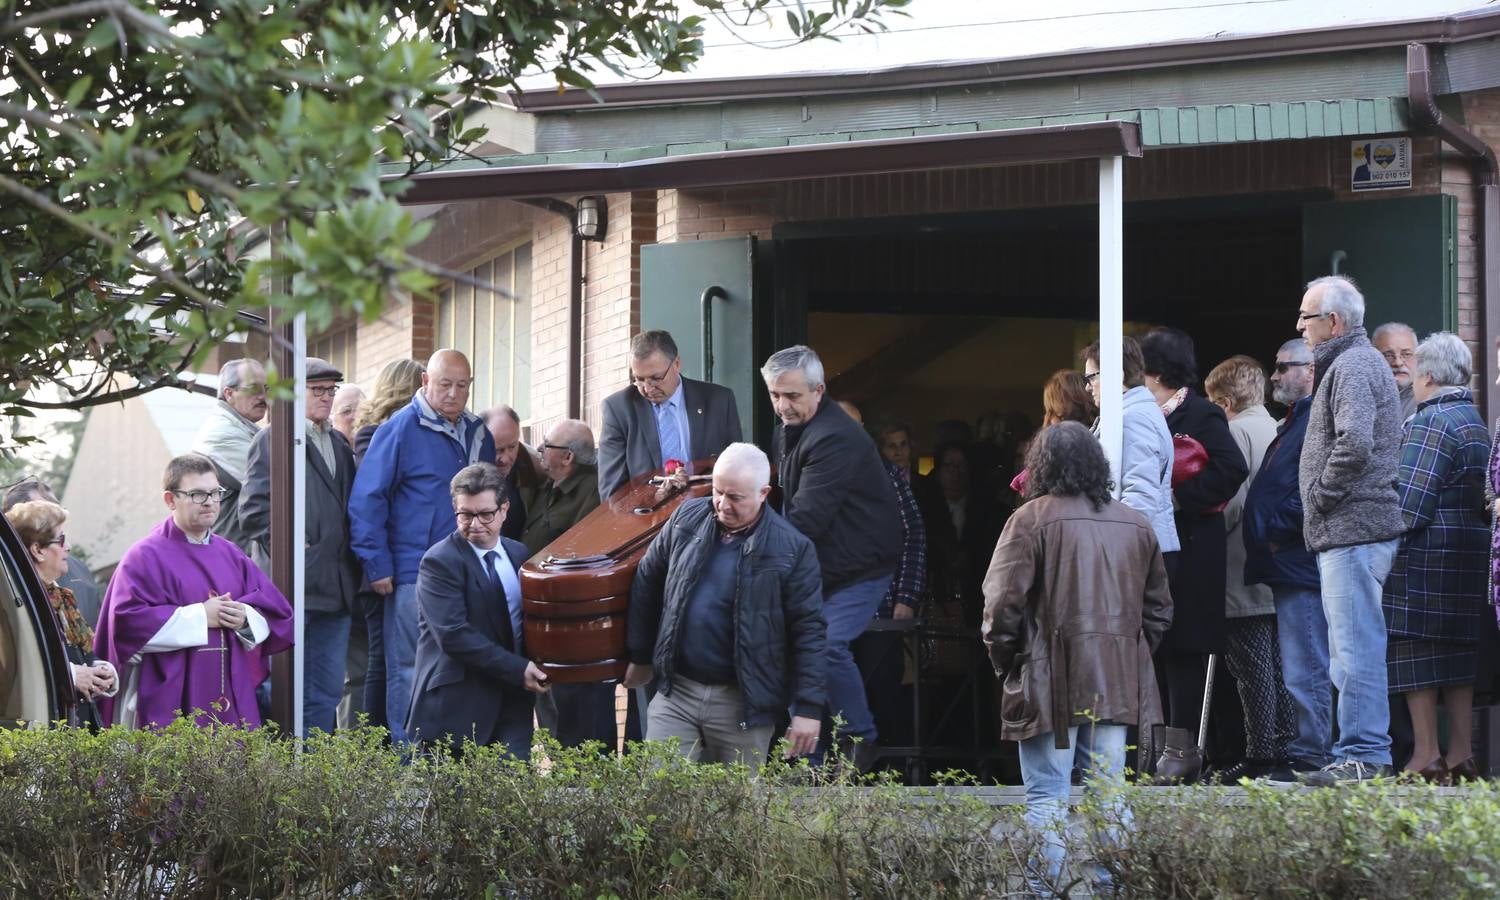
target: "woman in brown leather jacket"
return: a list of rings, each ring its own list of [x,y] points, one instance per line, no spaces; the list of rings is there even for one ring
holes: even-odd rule
[[[1172,622],[1172,601],[1159,546],[1150,524],[1141,514],[1112,499],[1109,468],[1099,443],[1084,426],[1066,421],[1047,428],[1034,440],[1028,459],[1027,501],[1009,520],[995,550],[984,585],[986,606],[982,634],[1002,686],[1001,738],[1018,741],[1029,825],[1046,833],[1043,868],[1032,888],[1043,894],[1059,881],[1064,853],[1060,835],[1066,819],[1071,770],[1077,761],[1088,788],[1124,772],[1126,726],[1148,727],[1161,721],[1160,701],[1151,656]]]

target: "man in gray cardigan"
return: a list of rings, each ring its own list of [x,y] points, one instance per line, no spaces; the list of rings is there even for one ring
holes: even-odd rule
[[[1329,635],[1330,670],[1338,695],[1337,719],[1340,732],[1331,764],[1303,779],[1314,785],[1356,783],[1390,773],[1391,755],[1386,660],[1386,631],[1380,596],[1403,528],[1395,486],[1401,436],[1401,406],[1388,364],[1368,340],[1363,325],[1365,301],[1351,279],[1329,275],[1310,282],[1301,303],[1297,326],[1315,352],[1315,387],[1299,469],[1306,545],[1316,553]]]

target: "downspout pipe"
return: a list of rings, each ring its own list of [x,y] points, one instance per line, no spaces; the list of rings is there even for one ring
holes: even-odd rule
[[[1476,369],[1483,374],[1484,411],[1488,418],[1500,415],[1500,386],[1496,385],[1495,358],[1496,329],[1500,327],[1500,171],[1494,149],[1474,133],[1447,118],[1438,107],[1432,86],[1432,73],[1429,47],[1421,42],[1407,45],[1407,80],[1411,122],[1417,131],[1435,135],[1470,159],[1479,208],[1477,217],[1479,277],[1478,327],[1482,339]]]
[[[571,242],[570,257],[568,331],[568,364],[566,376],[567,406],[567,419],[582,419],[582,393],[581,388],[582,354],[583,274],[584,240],[578,235],[576,206],[554,198],[522,198],[517,202],[562,216],[567,222]]]

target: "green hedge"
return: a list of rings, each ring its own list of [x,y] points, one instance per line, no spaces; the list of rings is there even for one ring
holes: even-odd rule
[[[403,760],[368,729],[309,741],[304,752],[268,732],[204,731],[180,723],[164,733],[0,730],[0,884],[6,897],[786,897],[995,897],[1019,890],[1022,867],[1036,840],[1019,826],[1020,806],[993,806],[978,795],[960,790],[808,784],[806,770],[771,768],[757,780],[744,770],[690,765],[652,746],[619,758],[545,746],[536,764],[511,763],[484,749],[453,758]],[[1487,786],[1456,794],[1401,786],[1319,791],[1127,788],[1122,792],[1134,818],[1123,848],[1101,853],[1081,826],[1072,850],[1078,858],[1101,857],[1116,874],[1122,895],[1141,897],[1479,897],[1500,894],[1500,797]],[[1100,809],[1086,806],[1083,819],[1101,819]]]

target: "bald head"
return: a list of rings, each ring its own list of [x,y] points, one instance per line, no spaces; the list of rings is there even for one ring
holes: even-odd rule
[[[430,406],[440,415],[451,422],[458,422],[466,408],[472,383],[472,372],[468,359],[462,352],[451,349],[440,349],[431,356],[423,376],[423,394]]]
[[[587,424],[579,420],[563,420],[554,424],[547,432],[543,446],[542,460],[544,470],[554,482],[561,483],[579,466],[596,464],[597,457],[593,434]]]
[[[341,432],[352,444],[354,440],[355,430],[354,424],[360,405],[365,398],[365,393],[358,385],[350,383],[340,387],[334,395],[331,418],[334,428]]]
[[[863,417],[858,407],[850,401],[844,400],[838,400],[838,404],[846,414],[858,424],[863,425]]]
[[[496,465],[503,475],[508,475],[515,463],[521,447],[521,433],[519,416],[512,407],[501,405],[485,411],[483,417],[496,445]]]

